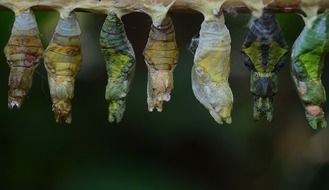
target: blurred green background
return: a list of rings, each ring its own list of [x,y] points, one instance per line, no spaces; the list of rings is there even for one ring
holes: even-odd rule
[[[170,189],[205,190],[209,189],[246,190],[275,190],[322,190],[329,188],[329,145],[328,130],[312,131],[307,125],[302,107],[296,94],[289,74],[290,62],[288,62],[280,75],[279,92],[275,99],[275,110],[273,123],[268,123],[264,121],[256,122],[252,120],[252,97],[249,91],[249,73],[243,64],[240,48],[246,34],[250,14],[226,15],[228,27],[232,36],[232,69],[230,81],[234,96],[233,125],[218,126],[205,108],[195,99],[191,88],[190,73],[194,58],[186,48],[190,40],[198,31],[203,18],[201,14],[181,13],[172,13],[178,42],[181,51],[179,63],[175,71],[175,86],[170,103],[165,103],[163,113],[151,113],[147,112],[146,95],[147,69],[142,56],[142,52],[147,40],[151,20],[148,16],[138,13],[131,14],[124,17],[127,33],[134,47],[137,57],[137,70],[129,96],[127,109],[123,121],[119,124],[108,124],[107,119],[107,104],[104,99],[105,87],[107,81],[104,61],[98,43],[99,34],[105,15],[86,13],[77,13],[82,30],[83,63],[76,82],[75,97],[73,104],[73,125],[56,125],[52,111],[46,73],[43,64],[38,67],[33,86],[21,110],[9,111],[7,107],[7,83],[9,72],[3,52],[0,57],[0,144],[0,190],[10,190],[92,190],[115,189],[122,190],[165,190]],[[289,44],[292,45],[303,28],[303,20],[297,14],[276,14]],[[52,35],[59,15],[54,12],[36,12],[42,39],[45,48]],[[9,11],[0,11],[0,48],[4,47],[8,40],[14,19],[13,13]],[[328,67],[326,64],[324,75],[324,83],[327,88],[329,83]]]

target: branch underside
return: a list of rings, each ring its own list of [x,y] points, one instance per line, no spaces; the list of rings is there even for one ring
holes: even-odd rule
[[[78,11],[98,13],[106,13],[113,8],[130,10],[131,12],[136,11],[141,11],[144,5],[151,5],[155,3],[158,4],[162,4],[166,5],[170,4],[174,0],[141,0],[137,1],[133,0],[68,0],[27,0],[23,3],[19,0],[0,0],[0,10],[4,10],[8,8],[17,11],[23,10],[31,7],[34,10],[51,10],[68,9]],[[302,4],[300,0],[264,0],[265,9],[274,11],[275,12],[291,12],[300,11]],[[197,7],[200,2],[207,2],[208,1],[197,0],[176,0],[171,9],[175,11],[193,11]],[[226,0],[222,8],[230,10],[231,9],[235,10],[239,12],[248,12],[249,8],[243,3],[239,0]],[[329,9],[329,1],[325,0],[320,1],[318,6],[323,10],[325,9]],[[211,2],[214,0],[207,0]]]

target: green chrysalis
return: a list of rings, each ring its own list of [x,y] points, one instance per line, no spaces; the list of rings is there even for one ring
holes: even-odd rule
[[[114,13],[110,13],[107,17],[101,31],[100,36],[100,42],[101,50],[105,58],[108,77],[108,82],[106,88],[105,98],[109,103],[109,121],[112,122],[116,121],[117,123],[121,121],[126,107],[126,99],[134,73],[136,61],[134,51],[131,44],[128,39],[125,32],[124,25],[119,17]]]
[[[329,11],[319,14],[309,27],[306,26],[294,44],[292,54],[292,69],[291,71],[292,77],[297,88],[298,94],[304,106],[307,120],[308,120],[310,126],[314,129],[323,128],[327,128],[327,123],[325,119],[325,115],[322,108],[323,105],[326,101],[326,95],[324,87],[321,80],[324,62],[325,55],[329,50]]]

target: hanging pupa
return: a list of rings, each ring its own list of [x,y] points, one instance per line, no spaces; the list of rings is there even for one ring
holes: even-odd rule
[[[179,51],[176,42],[174,26],[170,17],[167,15],[160,25],[157,26],[153,24],[150,32],[148,41],[146,46],[144,52],[143,52],[148,69],[148,87],[147,93],[148,97],[147,99],[149,112],[156,108],[160,112],[162,111],[162,107],[163,101],[169,101],[171,92],[173,88],[173,72],[175,68],[178,61]]]
[[[194,65],[192,68],[192,86],[195,97],[207,108],[214,119],[220,124],[224,122],[228,123],[232,123],[231,114],[233,99],[233,95],[228,83],[228,79],[230,71],[230,63],[231,41],[230,34],[225,24],[225,19],[222,13],[220,15],[206,16],[201,26],[199,42],[194,59]]]
[[[33,77],[34,72],[38,65],[42,57],[43,49],[39,35],[39,31],[35,17],[32,11],[29,9],[22,12],[16,13],[15,21],[13,26],[11,35],[9,40],[4,50],[5,55],[8,63],[10,67],[10,72],[8,84],[9,88],[8,95],[8,107],[11,109],[15,108],[20,108],[23,102],[24,98],[28,93],[32,85]]]
[[[267,118],[268,122],[272,120],[273,108],[273,98],[278,90],[278,73],[285,63],[289,50],[288,46],[273,13],[268,12],[264,12],[260,18],[252,17],[252,18],[249,24],[249,32],[243,45],[242,52],[246,56],[245,64],[251,72],[250,85],[250,90],[254,96],[254,112],[253,116],[255,120],[259,120],[263,116]]]
[[[67,123],[71,123],[72,118],[71,115],[71,101],[74,95],[74,89],[75,77],[79,70],[81,61],[80,44],[80,37],[81,31],[78,22],[74,13],[71,13],[70,15],[64,18],[60,18],[51,41],[44,53],[45,66],[48,73],[48,80],[50,89],[50,93],[52,100],[53,104],[52,108],[55,114],[56,122],[60,122],[64,121]]]
[[[100,38],[100,42],[101,50],[105,58],[108,77],[108,81],[106,89],[105,97],[109,104],[109,121],[112,122],[116,121],[117,123],[120,122],[124,114],[126,106],[126,98],[130,88],[130,85],[134,75],[136,61],[134,52],[133,48],[126,35],[124,25],[119,17],[114,13],[110,13],[105,20],[104,24],[101,31]]]
[[[323,110],[323,105],[326,101],[326,95],[324,87],[321,80],[323,70],[325,54],[329,52],[329,10],[316,16],[316,18],[306,26],[294,44],[292,52],[292,68],[291,72],[293,80],[297,88],[298,94],[304,106],[307,120],[308,120],[309,124],[313,129],[326,128],[327,124]]]

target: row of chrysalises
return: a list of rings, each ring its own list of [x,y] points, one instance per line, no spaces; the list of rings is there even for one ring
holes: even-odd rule
[[[10,68],[8,100],[8,108],[20,108],[25,97],[32,86],[33,73],[43,57],[48,76],[50,90],[56,121],[71,123],[71,102],[73,98],[75,77],[79,70],[81,62],[80,37],[81,31],[74,12],[60,18],[52,38],[45,51],[42,46],[36,21],[32,11],[28,9],[16,14],[11,36],[5,48],[5,54]],[[225,24],[224,14],[218,9],[207,9],[210,5],[200,6],[199,11],[205,16],[199,34],[192,39],[190,49],[194,56],[194,64],[192,68],[192,86],[195,97],[207,108],[212,116],[219,124],[232,122],[231,116],[233,97],[228,81],[230,70],[231,36]],[[272,120],[273,107],[273,98],[278,90],[278,73],[283,66],[289,54],[289,48],[273,13],[265,11],[260,13],[255,11],[249,23],[249,32],[243,45],[242,52],[245,56],[245,64],[251,72],[250,83],[250,90],[254,96],[254,118],[258,120],[263,117],[270,121]],[[324,113],[322,108],[325,101],[325,90],[322,84],[321,79],[325,53],[329,52],[329,11],[305,18],[306,25],[303,31],[294,44],[291,55],[292,62],[291,73],[299,95],[305,108],[306,117],[311,127],[315,129],[327,127]],[[105,96],[109,104],[109,122],[120,122],[126,109],[126,99],[134,74],[136,61],[134,52],[125,32],[124,25],[121,20],[122,12],[110,10],[100,33],[100,45],[106,64],[108,79]],[[179,54],[175,36],[175,30],[171,19],[167,12],[171,5],[164,8],[162,14],[150,14],[153,21],[147,43],[143,53],[148,70],[147,99],[149,112],[155,110],[162,111],[163,101],[169,101],[171,92],[173,88],[173,73],[177,63]]]

